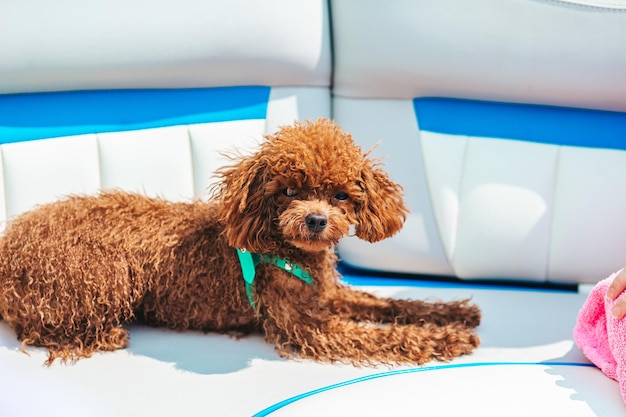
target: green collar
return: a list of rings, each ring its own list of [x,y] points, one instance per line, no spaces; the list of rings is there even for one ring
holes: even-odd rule
[[[271,255],[251,253],[244,249],[237,248],[237,253],[241,267],[246,288],[246,293],[251,306],[256,310],[256,302],[254,299],[254,281],[256,273],[256,266],[260,263],[265,263],[274,265],[281,269],[298,278],[308,284],[312,284],[313,280],[309,272],[304,270],[300,265],[291,262],[285,259],[279,258],[275,255]]]

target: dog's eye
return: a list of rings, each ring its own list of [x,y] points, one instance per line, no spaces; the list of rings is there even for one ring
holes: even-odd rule
[[[339,192],[333,197],[337,200],[340,201],[344,201],[348,199],[349,197],[347,193],[345,192]]]
[[[285,196],[290,197],[294,197],[298,195],[298,192],[296,188],[291,187],[287,187],[283,192]]]

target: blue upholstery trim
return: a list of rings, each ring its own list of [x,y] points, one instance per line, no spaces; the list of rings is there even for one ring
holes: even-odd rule
[[[130,130],[199,123],[254,119],[265,119],[270,91],[270,87],[251,86],[249,87],[227,87],[194,89],[108,90],[17,94],[0,95],[0,143],[5,143],[72,135]]]
[[[252,417],[265,417],[300,400],[329,391],[360,383],[378,379],[408,374],[466,368],[504,366],[534,366],[557,367],[571,367],[594,368],[594,364],[575,362],[553,362],[548,361],[544,362],[481,362],[469,363],[447,364],[430,366],[426,366],[415,368],[400,369],[377,373],[334,384],[303,393],[289,398],[274,404],[254,414]]]
[[[413,102],[419,125],[421,130],[454,135],[520,140],[547,144],[571,146],[626,150],[626,113],[533,105],[436,98],[416,98]]]

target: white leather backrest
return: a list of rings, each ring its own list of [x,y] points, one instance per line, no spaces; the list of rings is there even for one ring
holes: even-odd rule
[[[626,111],[626,42],[626,5],[624,1],[597,0],[594,7],[588,7],[589,1],[509,0],[441,0],[434,2],[426,0],[390,0],[383,2],[375,0],[333,0],[332,5],[334,53],[335,57],[334,92],[339,97],[408,99],[431,96],[577,107]]]
[[[176,200],[206,198],[216,168],[228,162],[223,153],[252,152],[264,136],[293,121],[330,116],[330,35],[328,6],[324,0],[287,1],[272,0],[261,3],[249,0],[219,1],[184,0],[180,2],[141,0],[132,2],[64,0],[57,2],[0,0],[0,224],[37,205],[71,194],[94,193],[102,189],[118,188]]]
[[[386,1],[337,0],[332,2],[335,63],[333,111],[335,119],[367,148],[381,142],[375,153],[384,158],[392,178],[403,185],[411,213],[402,232],[393,238],[373,245],[351,238],[340,244],[340,257],[354,267],[401,272],[452,275],[461,277],[563,282],[596,282],[626,263],[626,145],[626,83],[626,23],[625,2],[596,2],[595,8],[576,2],[498,0]],[[505,130],[474,129],[502,125]]]
[[[260,2],[255,0],[210,1],[204,0],[87,0],[29,1],[0,0],[0,93],[72,90],[205,87],[243,85],[306,86],[328,87],[331,61],[327,3],[321,0],[269,0]]]

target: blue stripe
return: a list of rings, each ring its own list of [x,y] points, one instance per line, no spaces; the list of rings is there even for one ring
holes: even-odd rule
[[[420,130],[449,134],[528,141],[546,144],[626,150],[626,113],[545,106],[476,101],[438,98],[416,98],[413,102]]]
[[[0,95],[0,143],[5,143],[79,134],[109,132],[161,127],[176,125],[254,119],[265,119],[269,97],[270,87],[252,86],[191,89],[81,91]]]
[[[578,293],[578,284],[560,284],[544,282],[537,282],[490,279],[480,280],[476,279],[466,280],[450,277],[383,273],[357,269],[340,262],[337,267],[342,282],[349,285],[360,286],[394,287],[431,288],[462,289],[504,291],[529,292],[570,293]]]
[[[324,387],[297,395],[270,406],[255,414],[251,417],[265,417],[284,407],[303,399],[331,390],[359,383],[386,377],[414,373],[450,369],[493,366],[541,366],[564,367],[595,367],[593,364],[573,362],[478,362],[474,363],[450,364],[423,367],[394,370],[385,372],[372,374],[346,381]]]
[[[410,277],[404,278],[366,276],[349,274],[341,276],[341,281],[349,285],[357,286],[396,287],[429,288],[460,289],[525,292],[542,293],[576,293],[578,290],[577,285],[561,284],[563,285],[554,284],[550,285],[544,282],[534,282],[502,280],[490,280],[486,281],[478,280],[467,280],[465,281],[433,279],[428,280]]]

